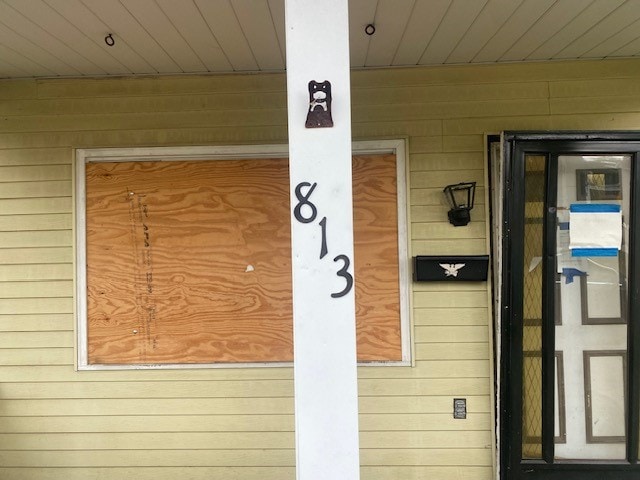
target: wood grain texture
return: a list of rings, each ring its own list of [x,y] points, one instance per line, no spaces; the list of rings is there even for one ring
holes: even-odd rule
[[[87,165],[87,283],[89,364],[145,364],[292,361],[292,317],[288,162],[284,158],[210,161],[91,163]],[[396,173],[394,156],[362,156],[354,161],[354,183],[355,265],[359,354],[360,360],[397,360],[401,359],[397,239]]]

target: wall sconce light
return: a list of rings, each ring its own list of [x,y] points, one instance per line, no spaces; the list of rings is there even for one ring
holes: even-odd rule
[[[474,207],[475,190],[476,182],[463,182],[458,184],[449,185],[444,188],[444,194],[448,203],[451,208],[448,213],[448,218],[450,223],[455,226],[463,226],[468,224],[470,220],[470,210]]]

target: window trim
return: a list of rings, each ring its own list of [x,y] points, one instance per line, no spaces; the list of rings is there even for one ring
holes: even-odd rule
[[[288,155],[288,146],[284,144],[270,145],[151,147],[75,149],[74,188],[74,228],[75,272],[76,362],[76,370],[121,370],[222,368],[291,367],[294,362],[273,362],[182,364],[127,364],[113,365],[88,363],[87,293],[86,262],[86,205],[85,164],[96,162],[165,161],[200,160],[205,161],[256,158],[281,158]],[[411,282],[409,246],[410,232],[408,188],[409,168],[407,157],[406,139],[391,140],[361,141],[351,143],[353,155],[394,153],[396,157],[398,232],[398,259],[401,342],[402,357],[400,361],[360,362],[359,366],[413,366],[411,290]]]

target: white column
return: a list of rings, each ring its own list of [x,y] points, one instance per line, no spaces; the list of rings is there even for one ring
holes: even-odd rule
[[[355,480],[359,478],[358,412],[355,325],[351,159],[351,136],[348,13],[348,0],[285,0],[290,177],[291,188],[294,343],[297,479],[302,480]],[[309,81],[330,82],[332,97],[331,107],[334,126],[326,128],[305,128],[309,105]]]

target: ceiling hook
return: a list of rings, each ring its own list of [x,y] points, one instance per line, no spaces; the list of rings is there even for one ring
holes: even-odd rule
[[[371,36],[375,33],[376,29],[374,25],[375,24],[367,24],[365,28],[365,33],[370,36]]]
[[[104,39],[106,44],[111,47],[112,46],[114,46],[115,42],[115,40],[110,32]]]

